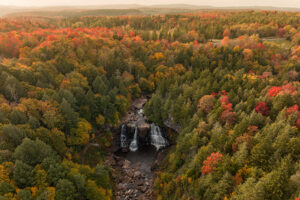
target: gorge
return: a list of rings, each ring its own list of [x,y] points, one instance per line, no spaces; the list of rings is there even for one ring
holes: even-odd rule
[[[153,123],[152,124],[144,114],[143,107],[147,100],[144,98],[140,98],[133,102],[133,103],[128,114],[124,117],[122,125],[120,129],[120,146],[124,152],[130,151],[134,152],[138,151],[139,147],[144,145],[147,146],[151,145],[155,147],[157,151],[168,146],[169,144],[168,140],[165,137],[161,128]]]
[[[114,154],[113,156],[115,165],[111,167],[114,168],[116,172],[122,175],[115,176],[116,190],[116,199],[151,199],[155,174],[155,170],[168,150],[167,148],[170,144],[164,133],[163,128],[153,123],[145,116],[143,107],[147,101],[147,98],[143,97],[136,100],[132,103],[128,112],[121,122],[122,125],[116,130]]]

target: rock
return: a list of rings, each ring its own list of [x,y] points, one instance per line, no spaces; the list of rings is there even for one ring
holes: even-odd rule
[[[141,173],[140,171],[136,171],[134,174],[134,177],[138,177],[142,174]]]
[[[142,194],[143,195],[138,196],[137,200],[145,200],[146,198],[146,196]]]
[[[111,166],[115,166],[116,165],[116,161],[115,160],[113,157],[108,157],[105,162],[105,165]]]
[[[131,105],[132,108],[137,109],[142,109],[144,105],[147,101],[147,99],[145,98],[138,98],[140,99],[136,99]]]
[[[144,185],[141,189],[141,191],[145,193],[147,190],[147,189]]]
[[[133,178],[134,177],[134,173],[132,171],[128,170],[126,170],[126,175],[127,173],[128,177]]]
[[[128,186],[128,184],[124,183],[120,183],[117,185],[117,189],[122,192],[119,193],[125,192],[127,190]]]
[[[126,160],[124,160],[122,168],[125,169],[129,168],[131,163],[130,161]]]
[[[121,183],[120,182],[117,186],[117,189],[120,190],[123,188],[123,184]]]
[[[127,126],[130,131],[130,132],[134,132],[136,125],[136,123],[134,122],[130,122],[126,124],[128,125]]]
[[[145,139],[148,134],[150,130],[150,124],[145,122],[145,121],[142,122],[138,124],[139,137],[143,139]]]
[[[137,182],[137,184],[138,186],[142,186],[143,184],[143,180],[142,182],[141,180]]]

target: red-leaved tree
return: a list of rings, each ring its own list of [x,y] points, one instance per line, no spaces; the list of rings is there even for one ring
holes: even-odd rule
[[[208,157],[207,158],[203,163],[203,165],[201,171],[202,174],[207,174],[213,172],[218,164],[219,164],[223,157],[223,155],[217,152],[218,153],[210,153],[212,154]]]
[[[277,94],[283,89],[281,87],[275,86],[271,88],[268,90],[268,95],[269,97],[273,97],[277,96]]]
[[[300,129],[300,115],[298,115],[298,118],[296,122],[296,127]]]
[[[298,108],[299,109],[297,104],[295,104],[295,105],[290,107],[286,109],[286,113],[289,115],[293,113],[297,113],[298,112]]]
[[[232,112],[228,110],[224,110],[221,114],[220,119],[222,123],[234,124],[236,121],[236,113],[234,112]]]
[[[278,94],[282,92],[282,94],[286,94],[295,95],[297,92],[297,86],[293,85],[292,83],[288,83],[288,84],[281,86],[275,86],[269,89],[268,92],[268,96],[270,97],[274,97],[278,95]]]
[[[265,116],[268,116],[269,114],[269,109],[266,103],[264,102],[258,102],[255,108],[256,112],[257,112]]]
[[[204,95],[199,101],[198,108],[202,110],[206,113],[209,113],[213,108],[215,101],[215,97],[212,95]]]

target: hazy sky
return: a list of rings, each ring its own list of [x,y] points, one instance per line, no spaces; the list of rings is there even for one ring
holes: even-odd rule
[[[296,7],[300,8],[300,0],[208,0],[150,0],[0,0],[0,5],[28,6],[51,6],[72,5],[76,6],[81,5],[91,5],[124,4],[142,4],[146,5],[153,4],[178,4],[182,3],[187,4],[201,5],[222,6],[266,6],[289,7]]]

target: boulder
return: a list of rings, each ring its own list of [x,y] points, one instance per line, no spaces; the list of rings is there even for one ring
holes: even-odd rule
[[[143,181],[139,180],[137,183],[138,186],[142,186],[143,185]]]
[[[125,169],[126,169],[130,168],[131,162],[128,160],[124,160],[122,168]]]
[[[112,157],[107,157],[106,162],[105,160],[105,165],[112,166],[116,166],[116,164],[117,164],[115,159]]]
[[[147,99],[145,98],[138,98],[140,99],[136,99],[131,105],[134,109],[142,109],[144,105],[147,101]]]
[[[145,195],[141,195],[136,199],[139,200],[145,200],[146,198],[146,196]]]
[[[136,171],[134,174],[134,177],[138,177],[142,174],[141,173],[140,171]]]

